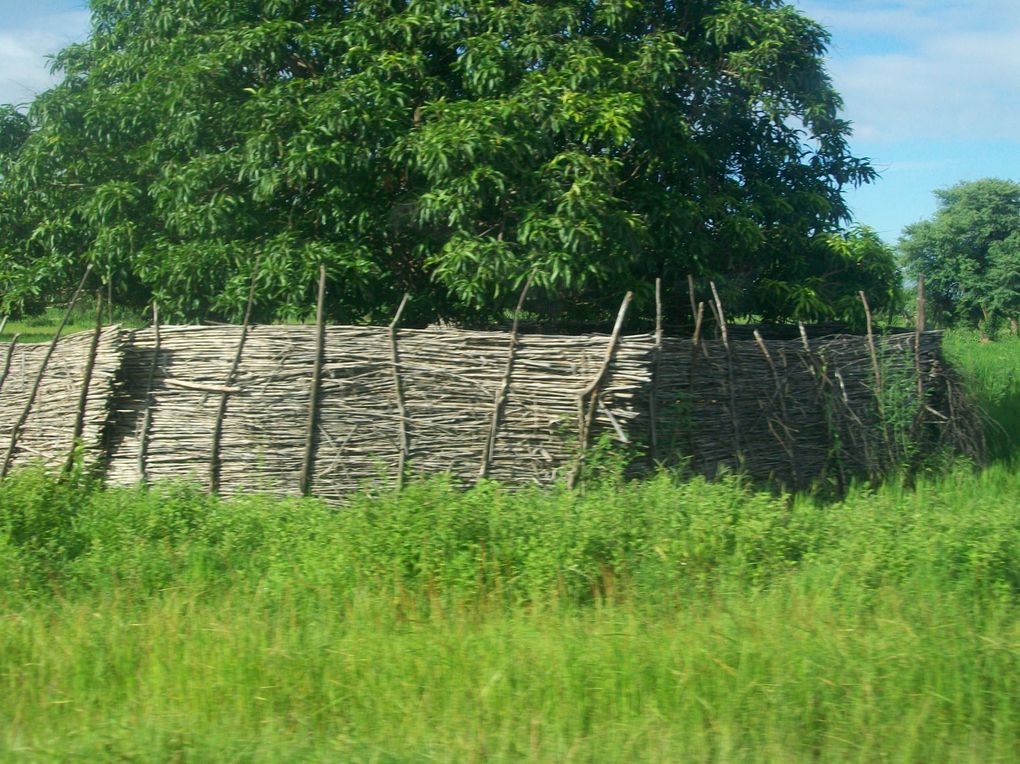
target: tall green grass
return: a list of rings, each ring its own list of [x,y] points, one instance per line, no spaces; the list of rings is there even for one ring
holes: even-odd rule
[[[1015,460],[1020,452],[1020,336],[1002,335],[993,342],[982,341],[980,334],[973,331],[955,330],[945,333],[943,345],[947,358],[963,376],[970,394],[984,413],[991,455],[995,459]]]
[[[734,478],[714,485],[665,474],[645,483],[593,485],[584,495],[565,491],[506,492],[490,484],[462,494],[440,481],[417,483],[401,495],[361,496],[339,512],[309,500],[213,499],[185,486],[109,491],[24,470],[0,485],[0,753],[24,761],[703,761],[1011,761],[1020,745],[1020,627],[1016,617],[1020,578],[1020,476],[999,465],[979,475],[963,471],[913,488],[854,489],[844,502],[827,506],[754,492]]]

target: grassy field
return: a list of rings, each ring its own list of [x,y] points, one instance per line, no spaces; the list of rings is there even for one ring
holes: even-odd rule
[[[1020,337],[1005,334],[992,343],[982,343],[978,332],[955,331],[945,334],[944,349],[949,361],[961,371],[975,400],[986,414],[992,458],[996,459],[1013,458],[1020,450]]]
[[[19,343],[43,343],[51,340],[66,313],[66,307],[50,307],[38,315],[8,321],[0,335],[0,342],[9,342],[17,334]],[[73,311],[68,322],[63,331],[63,335],[84,331],[92,331],[95,326],[95,304],[91,298],[85,298]],[[111,317],[115,324],[132,327],[141,326],[143,322],[131,311],[114,309],[112,317],[103,310],[103,320],[108,324]]]
[[[636,484],[609,480],[577,493],[559,489],[508,493],[490,484],[462,494],[439,480],[413,484],[403,494],[361,495],[340,512],[311,501],[250,496],[221,501],[182,485],[103,491],[82,475],[62,482],[25,469],[0,484],[0,761],[471,762],[1013,762],[1020,757],[1020,476],[1015,460],[1020,347],[953,335],[946,344],[978,398],[1001,419],[994,463],[980,473],[963,465],[905,486],[857,487],[836,504],[758,492],[733,478],[714,484],[669,473]]]
[[[714,485],[664,476],[639,484],[593,486],[584,496],[560,490],[509,495],[490,485],[462,495],[439,482],[419,483],[400,496],[362,497],[341,513],[315,503],[252,497],[220,502],[183,487],[104,491],[23,471],[0,486],[0,753],[25,761],[700,761],[1013,761],[1020,750],[1020,516],[1020,475],[1000,464],[979,475],[961,472],[906,488],[857,489],[843,502],[826,506],[753,492],[734,480]]]

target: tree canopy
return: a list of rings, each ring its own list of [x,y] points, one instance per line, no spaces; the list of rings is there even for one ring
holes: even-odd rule
[[[1016,320],[1020,313],[1020,183],[996,179],[982,179],[934,191],[939,205],[933,217],[907,227],[898,247],[910,272],[924,275],[928,300],[938,318],[948,323],[961,323],[986,327],[998,320]]]
[[[869,162],[851,155],[841,101],[824,68],[828,32],[781,0],[482,0],[467,2],[416,0],[91,0],[91,35],[53,58],[64,80],[32,102],[26,117],[9,108],[0,114],[0,283],[4,310],[18,310],[75,281],[88,263],[121,302],[140,305],[157,298],[166,313],[181,318],[238,315],[254,266],[261,317],[304,314],[311,303],[319,264],[329,267],[332,318],[349,321],[386,319],[405,290],[434,315],[469,321],[497,315],[531,273],[548,311],[598,316],[629,287],[646,296],[655,277],[679,292],[689,274],[726,281],[733,310],[775,317],[835,317],[841,300],[884,268],[853,269],[841,231],[850,218],[842,190],[875,178]],[[877,282],[879,302],[890,284]]]

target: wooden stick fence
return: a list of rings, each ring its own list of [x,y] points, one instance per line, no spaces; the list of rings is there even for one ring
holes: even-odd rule
[[[702,338],[704,306],[690,290],[695,326],[691,339],[663,336],[659,295],[655,334],[623,334],[631,295],[625,296],[610,335],[561,336],[520,334],[518,322],[529,287],[522,289],[510,333],[398,328],[407,295],[387,327],[341,327],[325,325],[325,273],[321,271],[315,326],[174,326],[161,324],[155,305],[151,329],[78,334],[46,348],[8,343],[0,381],[0,421],[17,421],[11,412],[32,412],[16,428],[0,430],[10,441],[8,463],[38,458],[65,464],[68,438],[81,440],[93,457],[105,455],[107,481],[116,484],[170,478],[193,479],[225,494],[251,490],[317,495],[333,502],[362,487],[399,488],[407,475],[446,473],[463,486],[488,477],[510,484],[579,483],[592,443],[602,434],[628,448],[636,468],[680,462],[702,475],[736,469],[795,488],[830,475],[840,489],[855,475],[873,477],[910,456],[900,452],[905,433],[887,428],[882,391],[893,384],[913,392],[900,405],[908,406],[909,441],[919,448],[954,446],[980,458],[980,431],[939,355],[939,335],[918,325],[906,334],[811,337],[803,325],[797,340],[733,339],[717,289],[707,304],[718,320],[719,340]]]

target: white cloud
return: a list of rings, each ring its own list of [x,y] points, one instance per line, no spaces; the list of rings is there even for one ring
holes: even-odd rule
[[[89,15],[87,11],[48,14],[37,16],[19,27],[0,29],[0,103],[27,103],[54,83],[55,79],[49,72],[50,63],[45,55],[55,53],[73,41],[83,39],[88,31]]]
[[[846,103],[846,115],[854,124],[857,137],[871,142],[886,142],[908,140],[1020,140],[1020,43],[1020,20],[1015,0],[977,0],[968,3],[956,2],[858,0],[852,4],[830,0],[799,0],[797,7],[829,28],[833,36],[830,72]]]

